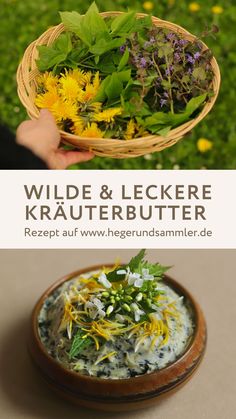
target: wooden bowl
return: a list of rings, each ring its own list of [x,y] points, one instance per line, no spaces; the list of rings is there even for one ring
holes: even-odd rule
[[[55,391],[62,397],[81,406],[87,407],[100,410],[115,411],[122,411],[143,408],[155,404],[163,397],[169,395],[180,388],[192,375],[199,365],[204,353],[206,345],[206,323],[202,312],[198,304],[189,292],[180,284],[168,276],[164,276],[164,282],[174,289],[176,292],[185,297],[189,304],[193,313],[193,318],[195,325],[194,333],[189,344],[184,353],[180,356],[172,363],[160,370],[147,374],[126,379],[108,379],[86,376],[65,368],[49,355],[46,350],[40,339],[38,329],[38,316],[44,302],[52,292],[65,282],[84,273],[94,271],[99,269],[103,266],[112,266],[108,264],[103,264],[76,271],[64,277],[48,288],[40,298],[34,307],[31,319],[28,347],[33,360],[48,384]]]

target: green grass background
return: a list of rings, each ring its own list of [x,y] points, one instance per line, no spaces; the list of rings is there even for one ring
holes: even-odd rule
[[[169,20],[183,26],[195,35],[199,35],[205,28],[213,23],[217,24],[220,29],[216,40],[208,37],[207,44],[212,50],[220,66],[222,77],[222,83],[219,97],[213,110],[191,133],[176,145],[161,152],[134,159],[115,160],[106,158],[96,158],[91,161],[80,166],[84,169],[170,169],[174,168],[187,169],[236,169],[236,103],[235,99],[236,67],[235,33],[236,19],[236,7],[235,0],[225,0],[220,2],[212,0],[199,0],[200,10],[194,13],[189,10],[190,1],[184,0],[159,0],[153,2],[154,6],[152,14],[163,19]],[[0,115],[1,121],[6,123],[14,132],[20,122],[26,118],[26,113],[19,101],[16,91],[15,73],[21,57],[27,45],[31,42],[50,26],[59,23],[58,10],[76,10],[80,12],[85,12],[92,1],[76,0],[0,0],[0,7]],[[134,0],[96,0],[101,11],[110,10],[126,10],[130,8],[140,11],[144,11],[142,1]],[[203,137],[213,142],[213,148],[205,153],[201,153],[197,147],[197,140]],[[224,10],[221,15],[214,15],[210,9],[216,5],[222,6]]]

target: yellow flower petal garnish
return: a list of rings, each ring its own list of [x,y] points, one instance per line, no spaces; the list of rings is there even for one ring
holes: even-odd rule
[[[99,364],[100,362],[116,354],[118,352],[114,351],[112,352],[111,352],[97,359],[94,364],[95,365]]]

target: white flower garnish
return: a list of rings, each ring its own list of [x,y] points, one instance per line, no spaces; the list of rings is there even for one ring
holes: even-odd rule
[[[133,285],[138,288],[142,287],[144,281],[148,280],[150,281],[154,280],[154,276],[149,274],[149,269],[142,268],[142,274],[136,273],[131,273],[133,272],[128,273],[128,277],[127,277],[129,286],[130,285]]]
[[[142,285],[137,285],[135,284],[139,284],[140,281],[137,280],[140,280],[141,275],[137,273],[129,273],[128,276],[128,284],[131,285],[137,286],[138,287]]]
[[[85,303],[85,310],[88,310],[89,314],[89,316],[93,319],[97,318],[95,317],[101,318],[105,317],[105,311],[103,310],[104,306],[104,304],[96,297],[92,299],[92,300]]]
[[[137,304],[136,303],[132,303],[131,306],[132,309],[134,313],[135,320],[137,323],[140,319],[141,315],[145,314],[145,312],[139,308]]]
[[[108,289],[111,288],[112,285],[107,278],[105,273],[102,272],[99,277],[98,280],[98,282],[106,288]]]
[[[124,316],[120,314],[116,314],[115,318],[116,318],[117,321],[122,323],[126,321],[125,320]]]
[[[126,270],[122,269],[120,270],[118,270],[117,273],[119,275],[124,275],[128,272]]]
[[[154,280],[154,276],[149,274],[149,269],[147,269],[143,268],[142,271],[142,278],[145,280]]]

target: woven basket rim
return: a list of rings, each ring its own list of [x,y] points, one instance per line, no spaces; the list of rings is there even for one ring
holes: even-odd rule
[[[157,134],[150,134],[142,137],[134,138],[127,140],[112,138],[104,138],[82,137],[59,129],[63,142],[68,143],[72,141],[74,145],[77,141],[82,144],[89,146],[90,143],[94,145],[105,142],[107,146],[115,146],[119,148],[118,144],[120,143],[126,144],[129,149],[133,146],[137,146],[143,142],[166,142],[170,141],[174,138],[175,143],[181,138],[203,119],[212,108],[218,96],[221,78],[219,67],[216,60],[213,55],[211,61],[211,65],[214,76],[212,83],[212,88],[215,94],[208,99],[199,114],[195,117],[177,127],[170,130],[166,136],[162,136]],[[32,80],[36,84],[35,78],[36,74],[41,74],[35,65],[33,69],[29,67],[29,61],[33,59],[35,64],[35,55],[37,54],[37,45],[41,44],[48,45],[52,43],[65,29],[63,23],[59,24],[51,27],[44,32],[35,40],[29,44],[24,53],[22,60],[18,66],[16,78],[17,78],[18,94],[21,101],[25,107],[30,118],[38,118],[40,112],[27,93],[27,88],[26,83],[29,85],[32,93]],[[184,38],[190,38],[192,41],[198,38],[189,32],[184,28],[174,23],[152,16],[152,20],[154,25],[169,29],[176,32]],[[115,11],[99,13],[105,17],[122,14],[125,12]],[[144,13],[136,13],[137,18],[148,16]],[[200,40],[204,49],[209,49],[205,43]],[[45,43],[45,36],[47,40]]]

